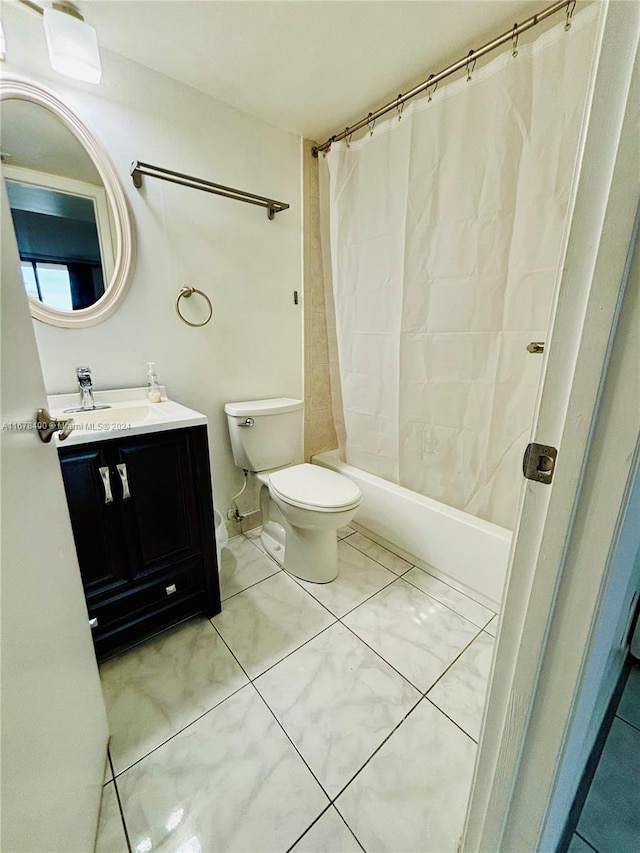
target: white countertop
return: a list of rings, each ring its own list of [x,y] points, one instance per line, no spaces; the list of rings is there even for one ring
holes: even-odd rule
[[[146,387],[106,391],[94,391],[94,403],[108,405],[109,408],[71,412],[64,410],[80,406],[80,393],[53,395],[47,398],[50,415],[57,419],[73,419],[73,428],[71,434],[61,442],[59,431],[53,435],[57,444],[66,447],[82,444],[207,424],[207,416],[166,398],[166,388],[161,386],[162,401],[154,404],[148,400]]]

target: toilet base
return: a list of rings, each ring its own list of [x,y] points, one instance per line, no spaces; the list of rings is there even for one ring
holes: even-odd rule
[[[328,583],[334,580],[338,575],[337,548],[337,530],[321,531],[294,528],[285,522],[285,538],[286,546],[283,566],[287,572],[302,580],[315,583]]]
[[[260,504],[263,522],[263,531],[261,535],[261,542],[267,553],[290,574],[302,580],[314,583],[329,583],[338,576],[338,547],[337,529],[350,521],[355,515],[356,509],[336,513],[324,514],[320,512],[310,517],[304,513],[301,520],[306,523],[293,525],[276,501],[272,498],[268,486],[268,477],[259,476],[263,485],[260,492]],[[296,511],[295,519],[300,522],[300,512]],[[315,526],[307,526],[311,518]]]
[[[272,521],[267,521],[264,525],[260,537],[261,543],[268,555],[272,557],[278,564],[284,568],[285,554],[285,532],[282,525]]]
[[[287,530],[278,522],[269,521],[259,537],[266,552],[288,573],[302,580],[315,583],[327,583],[332,581],[338,576],[337,553],[337,533],[333,531],[297,531],[289,526]]]

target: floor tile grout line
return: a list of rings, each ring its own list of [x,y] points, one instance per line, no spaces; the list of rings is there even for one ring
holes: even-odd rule
[[[407,712],[404,716],[392,729],[359,769],[339,791],[332,800],[332,804],[336,806],[336,801],[340,798],[345,791],[363,771],[365,768],[393,735],[405,722],[409,716],[413,713],[423,700],[421,695],[416,702]]]
[[[351,614],[361,606],[367,603],[374,597],[389,587],[394,583],[399,580],[400,580],[400,576],[394,575],[391,581],[390,581],[382,587],[373,593],[368,597],[345,613],[340,617],[336,617],[341,620]]]
[[[270,671],[299,650],[337,624],[339,620],[334,618],[334,622],[324,627],[317,633],[310,637],[301,644],[281,658],[270,665],[252,678],[249,676],[251,683],[252,683]]]
[[[240,590],[239,590],[224,598],[221,598],[221,605],[235,597],[240,594],[250,589],[268,579],[273,577],[284,570],[280,567],[271,574],[259,580],[252,583]]]
[[[248,674],[224,639],[220,633],[221,638],[242,669],[250,680],[256,691],[271,713],[274,717],[288,739],[322,789],[332,805],[336,802],[335,801],[351,783],[371,759],[379,749],[415,709],[425,697],[418,688],[390,664],[347,626],[343,625],[346,628],[361,642],[382,660],[386,665],[391,667],[401,678],[417,691],[418,697],[416,701],[402,718],[367,759],[364,763],[345,784],[339,791],[334,799],[329,795],[308,764],[278,718],[276,714],[260,691],[258,687],[254,682],[270,670],[266,670],[258,675],[255,679],[251,679]],[[336,621],[308,640],[302,645],[305,645],[339,623],[339,619]],[[300,646],[269,668],[271,669],[299,650],[303,646]],[[340,815],[360,846],[364,850],[362,845],[344,817]],[[303,835],[307,833],[309,826]]]
[[[576,829],[573,833],[580,838],[591,850],[595,851],[595,853],[599,853],[598,848],[597,848],[590,842]]]
[[[336,805],[332,802],[332,806],[336,811],[336,812],[347,828],[363,852],[363,853],[367,853],[364,846],[356,835],[353,829],[351,828],[346,819],[338,809]]]
[[[615,718],[620,719],[619,720],[638,732],[640,732],[640,728],[623,717],[622,717],[617,713],[616,712],[615,717]]]
[[[225,701],[238,693],[252,682],[249,682],[243,684],[197,717],[179,729],[144,755],[133,762],[114,776],[114,781],[164,746],[170,741],[217,708]]]
[[[427,592],[407,578],[403,575],[403,579],[414,587],[433,600],[437,601],[440,604],[445,607],[452,612],[464,619],[468,622],[481,630],[489,624],[492,620],[496,614],[492,614],[488,621],[482,625],[478,626],[477,624],[467,617],[462,615],[459,611],[455,610],[452,606],[444,602]],[[484,606],[476,602],[472,599],[468,599],[482,608]],[[413,568],[419,569],[419,567],[415,566]],[[484,608],[488,610],[490,608]]]
[[[350,544],[353,549],[358,551],[394,574],[398,577],[403,577],[414,568],[433,578],[446,586],[453,591],[466,598],[475,604],[489,611],[492,615],[488,621],[482,626],[478,626],[483,628],[491,622],[493,618],[499,615],[499,612],[494,611],[493,609],[484,604],[483,604],[472,597],[452,586],[445,581],[418,565],[410,562],[410,561],[377,542],[365,534],[358,530],[354,530],[342,538],[338,537],[338,543],[343,542],[355,534],[358,534],[376,546],[382,548],[392,555],[408,563],[408,567],[404,572],[397,574],[374,557],[359,549],[355,546]],[[273,558],[265,551],[254,543],[251,543],[267,556]],[[459,615],[462,615],[447,605],[442,602],[438,602],[448,607]],[[247,534],[239,534],[245,536]],[[434,595],[429,597],[434,598]],[[284,570],[282,566],[279,567]],[[423,592],[425,590],[419,590]],[[471,621],[468,618],[467,621]],[[433,599],[438,601],[438,599]],[[462,618],[467,618],[463,616]]]
[[[114,789],[125,836],[126,843],[128,849],[128,853],[132,853],[132,846],[129,833],[123,806],[115,775],[113,778]]]
[[[318,783],[330,801],[330,805],[334,804],[335,801],[359,773],[364,766],[377,751],[377,747],[374,751],[366,760],[362,766],[357,770],[354,773],[343,786],[335,797],[333,797],[327,792],[322,783],[311,768],[291,737],[289,735],[278,717],[276,712],[271,708],[267,700],[260,692],[258,687],[252,682],[255,688],[286,735]],[[424,697],[419,695],[416,701],[409,709],[402,718],[392,729],[389,734],[389,737],[402,723],[406,718],[420,703]],[[389,738],[386,736],[385,740]]]
[[[283,657],[261,672],[252,679],[248,673],[242,665],[218,629],[213,623],[212,619],[207,620],[216,633],[221,639],[248,680],[248,683],[253,684],[255,680],[268,672],[280,663],[339,622],[361,642],[382,660],[386,665],[390,667],[402,678],[421,694],[417,704],[424,698],[427,698],[427,694],[440,680],[477,638],[483,629],[478,629],[478,633],[474,637],[428,689],[426,692],[423,691],[372,647],[346,624],[342,622],[342,617],[338,618],[324,605],[320,602],[307,590],[302,585],[298,583],[295,577],[289,575],[284,573],[302,589],[309,594],[314,601],[319,604],[333,617],[334,621]],[[116,774],[115,769],[112,764],[113,782],[117,778],[122,775],[177,736],[220,705],[248,685],[244,684],[231,693],[174,733],[143,756]],[[384,589],[387,588],[400,579],[397,575],[391,582],[364,601],[368,601]],[[256,586],[270,578],[265,578],[252,586]],[[358,605],[345,615],[346,617],[361,605]],[[437,708],[434,703],[430,700],[431,704]],[[438,708],[439,712],[445,713]],[[422,592],[422,590],[417,591]]]
[[[363,852],[363,853],[367,853],[364,847],[351,828],[342,814],[333,802],[330,802],[328,806],[296,840],[287,850],[286,853],[290,853],[295,847],[319,821],[324,816],[331,810],[335,810],[336,813]]]
[[[321,605],[326,610],[330,613],[333,618],[339,621],[375,596],[384,589],[386,588],[399,579],[399,577],[390,572],[393,576],[391,580],[384,586],[372,593],[372,594],[341,616],[336,616],[330,608],[319,599],[301,583],[301,579],[296,578],[295,576],[284,570],[285,575],[290,578],[313,599],[316,603]]]
[[[349,824],[344,816],[334,801],[331,805],[336,811],[338,815],[354,838],[363,853],[367,853],[366,849],[355,833],[355,832]]]
[[[355,550],[382,566],[389,571],[390,571],[398,577],[407,572],[412,568],[418,568],[405,559],[400,557],[372,540],[368,539],[369,542],[386,551],[393,556],[403,560],[408,566],[403,572],[399,574],[371,555],[351,543],[346,542],[346,540],[355,534],[350,534],[350,536],[338,541],[347,543]],[[364,534],[358,534],[366,538]]]
[[[383,546],[358,531],[354,531],[345,537],[338,539],[338,544],[345,541],[356,533],[362,536],[375,545],[386,550],[391,554],[402,559],[409,564],[407,569],[400,574],[398,574],[375,558],[352,545],[349,546],[354,550],[376,563],[389,572],[394,575],[394,580],[402,578],[412,586],[433,600],[434,600],[452,612],[464,619],[471,624],[482,629],[486,628],[497,615],[494,611],[479,602],[456,589],[445,582],[416,565],[411,563]],[[464,616],[458,611],[451,606],[443,602],[426,592],[406,578],[406,576],[413,568],[417,569],[429,576],[449,587],[453,591],[466,598],[478,606],[488,610],[492,615],[483,625],[479,626],[476,623]],[[288,576],[297,581],[299,580],[288,572],[268,553],[252,543],[259,551],[269,558],[278,566],[279,570],[284,571]],[[363,604],[383,589],[390,585],[394,581],[391,581],[383,587],[363,601],[356,605],[349,611],[341,616],[336,618],[341,619]],[[317,601],[335,616],[331,610],[318,599],[308,590],[304,587],[301,587],[306,591]],[[228,598],[223,600],[228,600],[244,590],[239,591]],[[258,581],[254,586],[263,581]],[[245,589],[251,588],[250,586]],[[351,544],[347,542],[346,544]]]
[[[258,687],[251,678],[221,634],[219,634],[225,645],[249,680],[251,685],[254,689],[278,725],[282,730],[285,736],[289,741],[294,749],[309,771],[329,801],[327,808],[320,814],[316,820],[330,807],[332,802],[331,798],[320,781],[315,774],[300,751],[287,732],[274,711],[270,706],[260,691]],[[319,633],[323,633],[335,624],[337,624],[334,622]],[[310,828],[311,824],[300,837],[301,838]],[[256,680],[265,673],[260,673],[260,675],[256,676]],[[301,839],[297,839],[295,843]],[[316,639],[314,637],[310,639]],[[279,664],[282,661],[278,661]]]
[[[481,602],[464,592],[451,585],[441,578],[424,569],[418,565],[414,566],[421,571],[429,576],[434,578],[450,588],[451,589],[459,594],[464,596],[479,606],[483,607],[491,612],[493,616],[499,615],[499,611],[496,611],[491,607]]]
[[[304,641],[302,644],[286,654],[286,655],[252,678],[242,665],[239,660],[218,629],[213,625],[214,628],[246,676],[252,684],[258,679],[277,666],[300,649],[340,622],[335,616],[334,621],[323,628],[316,634]]]
[[[483,629],[479,629],[475,635],[459,653],[446,668],[423,694],[424,699],[428,697],[428,693],[436,686],[455,664],[466,652],[473,644],[483,632]],[[485,700],[486,702],[486,695]]]
[[[392,669],[420,694],[421,699],[424,697],[423,691],[416,685],[405,675],[399,671],[396,667],[384,658],[383,655],[374,648],[355,632],[349,625],[338,620],[344,627],[348,630],[361,642],[387,665]]]
[[[286,849],[286,853],[290,853],[293,849],[304,837],[318,822],[332,807],[331,801],[327,806],[313,821],[293,843]]]
[[[286,730],[274,711],[269,705],[257,686],[252,681],[252,685],[269,712],[286,737],[317,783],[328,800],[327,809],[331,806],[332,801],[330,796],[323,785]],[[311,827],[309,826],[305,832]]]
[[[451,722],[462,733],[469,739],[477,746],[479,742],[474,738],[458,723],[432,700],[427,696],[423,696],[424,700],[430,703],[434,708]]]

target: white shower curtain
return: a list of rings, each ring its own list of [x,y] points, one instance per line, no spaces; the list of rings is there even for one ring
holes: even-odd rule
[[[520,462],[530,434],[542,356],[526,352],[528,342],[545,340],[562,245],[562,239],[591,64],[597,14],[595,5],[576,15],[568,33],[562,23],[513,55],[510,49],[471,75],[436,91],[431,102],[424,97],[349,147],[342,141],[328,152],[331,268],[343,408],[345,458],[351,464],[505,527],[513,527],[521,482]]]

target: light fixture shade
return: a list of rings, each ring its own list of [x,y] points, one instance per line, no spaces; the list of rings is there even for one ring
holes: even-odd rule
[[[102,73],[97,37],[94,28],[83,21],[55,9],[45,8],[44,13],[44,26],[52,69],[62,74],[83,81],[96,84],[100,82]]]

